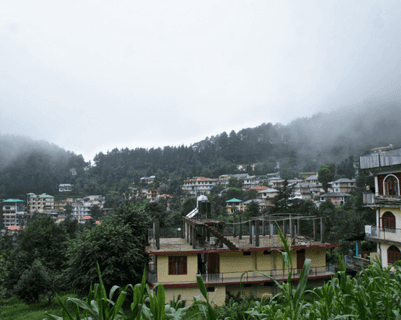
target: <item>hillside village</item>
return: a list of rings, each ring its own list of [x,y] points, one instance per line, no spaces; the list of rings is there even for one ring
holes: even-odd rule
[[[330,186],[326,193],[321,183],[319,182],[317,173],[299,173],[304,179],[283,180],[277,173],[272,174],[253,176],[246,174],[229,174],[221,175],[216,179],[204,177],[195,177],[183,181],[182,188],[184,195],[180,197],[180,202],[189,197],[196,197],[202,195],[210,195],[213,188],[220,187],[220,195],[227,191],[230,179],[234,179],[244,192],[255,191],[255,199],[244,201],[234,198],[227,201],[227,212],[231,214],[236,212],[243,211],[252,202],[257,203],[261,212],[266,209],[274,206],[274,199],[278,196],[279,191],[287,187],[291,188],[291,199],[310,200],[317,206],[329,199],[336,205],[343,205],[350,193],[355,187],[355,179],[342,178],[329,182]],[[89,195],[83,198],[71,198],[55,201],[54,195],[28,193],[26,199],[6,199],[1,201],[3,225],[6,229],[14,232],[22,229],[27,226],[34,215],[39,214],[52,216],[56,222],[61,222],[69,215],[81,224],[92,218],[93,209],[101,212],[96,215],[96,219],[111,210],[104,207],[105,197],[101,195]],[[139,186],[135,186],[135,183],[130,186],[126,197],[129,200],[134,198],[146,200],[151,203],[166,198],[167,211],[173,198],[172,195],[160,193],[160,188],[154,188],[155,176],[141,177]],[[72,192],[74,186],[70,184],[59,184],[59,193],[65,193]],[[98,219],[95,223],[101,223]]]

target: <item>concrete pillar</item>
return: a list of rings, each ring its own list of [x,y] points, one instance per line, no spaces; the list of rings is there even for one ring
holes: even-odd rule
[[[155,224],[156,234],[156,246],[157,250],[160,250],[160,227],[159,222],[160,221],[156,220],[156,226]]]
[[[236,236],[236,229],[235,218],[235,214],[234,212],[233,219],[233,235],[234,239]]]
[[[196,247],[196,226],[192,227],[192,248],[195,249]]]
[[[259,220],[256,220],[255,223],[255,246],[259,247]]]
[[[375,196],[379,196],[379,188],[378,177],[377,174],[374,178],[375,184]],[[384,191],[383,189],[383,193],[384,195]]]
[[[274,244],[274,227],[271,221],[270,224],[270,243],[272,247]]]
[[[316,219],[313,219],[313,240],[316,241]]]
[[[262,228],[263,236],[266,236],[266,231],[265,224],[266,226],[265,221],[265,217],[263,217],[262,224]]]
[[[189,223],[188,225],[188,231],[189,231],[188,233],[189,241],[188,241],[191,246],[192,244],[193,237],[192,232],[192,227]]]
[[[240,213],[239,218],[239,240],[243,239],[242,238],[242,218]]]
[[[297,236],[301,235],[300,234],[300,220],[298,217],[297,222]]]
[[[320,225],[321,233],[320,242],[323,242],[324,236],[324,227],[323,218],[320,218]]]
[[[289,220],[289,231],[291,239],[294,237],[293,231],[292,220],[291,214],[290,213]]]
[[[249,224],[249,242],[251,245],[253,241],[251,240],[253,240],[252,237],[253,239],[252,235],[253,237],[252,232],[252,222],[250,219]]]
[[[283,230],[282,230],[284,238],[286,238],[286,220],[283,220]]]

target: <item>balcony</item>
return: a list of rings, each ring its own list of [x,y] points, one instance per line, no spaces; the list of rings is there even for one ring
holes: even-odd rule
[[[365,232],[366,238],[370,239],[374,241],[385,242],[390,243],[401,244],[401,229],[393,228],[380,228],[376,226],[365,225]]]
[[[222,273],[202,274],[202,278],[205,284],[222,284],[239,283],[260,282],[271,281],[271,279],[265,276],[258,272],[249,272],[244,275],[241,281],[242,272],[233,273],[227,272]],[[335,273],[335,266],[330,264],[322,267],[311,267],[309,273],[309,278],[318,277],[332,277]],[[282,268],[281,270],[276,270],[260,271],[278,281],[286,280],[288,276],[288,270],[285,270],[284,276]],[[157,273],[147,271],[147,281],[152,284],[157,284]],[[292,280],[298,280],[303,269],[293,269]],[[174,284],[172,283],[167,283],[159,282],[159,284]],[[193,281],[185,283],[197,282],[196,277]],[[183,283],[185,282],[178,282]]]
[[[369,206],[377,206],[390,207],[394,206],[398,207],[401,206],[401,196],[397,196],[375,195],[374,193],[363,193],[363,204]]]

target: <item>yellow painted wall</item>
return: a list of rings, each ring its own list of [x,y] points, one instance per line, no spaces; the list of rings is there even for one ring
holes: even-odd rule
[[[220,254],[220,273],[227,272],[238,272],[240,273],[251,270],[254,270],[254,252],[249,256],[244,256],[242,252],[225,252]]]
[[[158,283],[168,283],[181,282],[196,281],[197,267],[197,254],[187,255],[187,275],[168,275],[168,268],[169,256],[160,256],[162,255],[157,256],[157,265]],[[173,256],[184,256],[179,254]]]
[[[326,249],[324,248],[311,248],[305,250],[305,258],[307,259],[311,259],[311,267],[322,267],[326,266]]]
[[[401,210],[398,208],[381,208],[380,211],[380,218],[382,217],[385,212],[389,212],[393,213],[396,219],[395,221],[396,223],[396,228],[401,228]],[[382,224],[381,220],[380,222],[380,226]]]
[[[193,303],[193,298],[196,296],[201,296],[203,301],[205,301],[198,287],[184,287],[182,288],[165,288],[165,294],[166,292],[165,300],[166,304],[169,304],[171,300],[172,302],[174,295],[176,300],[181,293],[181,300],[186,300],[186,306],[191,306]],[[209,301],[212,305],[221,306],[225,305],[226,291],[226,285],[220,286],[215,286],[215,292],[208,292],[208,297]]]

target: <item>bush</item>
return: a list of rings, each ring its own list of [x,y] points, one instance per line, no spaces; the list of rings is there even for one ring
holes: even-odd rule
[[[36,259],[33,263],[30,269],[24,271],[14,290],[16,297],[22,300],[28,304],[35,304],[39,303],[39,299],[43,296],[48,296],[52,295],[52,280],[47,269],[43,265],[40,260]]]

